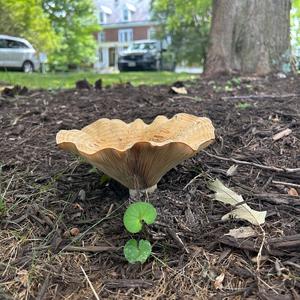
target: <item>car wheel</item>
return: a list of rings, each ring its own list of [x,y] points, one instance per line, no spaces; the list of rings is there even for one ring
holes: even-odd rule
[[[156,60],[155,61],[152,65],[150,69],[154,71],[160,71],[161,67],[160,69],[160,60],[158,59]]]
[[[124,72],[128,70],[127,69],[125,66],[119,65],[118,64],[118,68],[120,72]]]
[[[22,69],[24,73],[32,73],[34,69],[33,66],[33,64],[29,61],[25,61],[23,65]]]

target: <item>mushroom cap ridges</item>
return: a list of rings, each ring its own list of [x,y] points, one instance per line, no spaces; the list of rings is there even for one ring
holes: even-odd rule
[[[164,116],[159,116],[150,124],[144,123],[141,119],[137,119],[129,124],[117,119],[100,119],[85,127],[81,130],[63,130],[59,131],[56,137],[57,144],[64,150],[78,154],[84,158],[93,165],[105,173],[131,189],[144,189],[155,185],[166,172],[184,160],[190,157],[211,143],[214,139],[214,128],[211,122],[208,118],[202,118],[188,114],[180,113],[169,119]]]

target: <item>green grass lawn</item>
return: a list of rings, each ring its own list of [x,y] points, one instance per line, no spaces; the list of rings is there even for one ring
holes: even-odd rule
[[[2,71],[0,74],[0,84],[4,83],[10,85],[21,85],[33,89],[43,88],[44,89],[51,89],[70,88],[75,87],[75,81],[86,78],[92,85],[97,79],[102,78],[104,86],[112,84],[130,82],[135,86],[143,84],[151,85],[160,84],[170,84],[178,80],[189,80],[197,78],[197,75],[194,75],[185,73],[163,72],[128,72],[117,74],[98,74],[90,72],[57,73],[51,73],[43,74],[37,73],[27,74],[19,72],[10,72]]]

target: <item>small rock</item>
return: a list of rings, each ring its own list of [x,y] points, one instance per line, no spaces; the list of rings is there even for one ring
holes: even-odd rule
[[[280,72],[276,74],[276,77],[279,79],[283,79],[287,78],[286,74],[285,74],[281,72]]]

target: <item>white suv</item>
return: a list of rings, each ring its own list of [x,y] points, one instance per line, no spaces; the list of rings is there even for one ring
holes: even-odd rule
[[[40,63],[38,55],[36,51],[33,47],[27,40],[20,38],[4,35],[0,35],[0,68],[10,68],[21,69],[25,72],[29,73],[34,71],[34,70],[38,71],[40,67]]]

